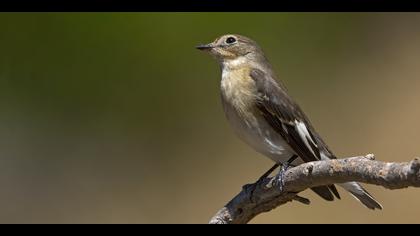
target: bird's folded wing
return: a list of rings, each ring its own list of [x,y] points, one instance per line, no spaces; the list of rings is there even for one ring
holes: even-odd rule
[[[308,119],[298,105],[291,98],[287,93],[286,88],[281,84],[277,84],[276,80],[262,71],[254,68],[250,73],[251,77],[255,82],[258,93],[257,103],[256,105],[264,118],[284,139],[296,153],[304,162],[316,161],[321,160],[321,154],[320,150],[327,152],[330,158],[335,158],[318,134],[314,131]],[[330,201],[334,199],[332,193],[338,198],[340,198],[339,193],[333,184],[328,186],[323,186],[313,187],[312,190],[325,199]]]
[[[285,140],[290,146],[305,162],[316,161],[321,159],[319,145],[310,128],[309,122],[299,107],[289,96],[285,88],[281,88],[274,79],[260,70],[255,69],[250,72],[250,77],[254,80],[258,91],[257,106],[262,115],[266,120]]]

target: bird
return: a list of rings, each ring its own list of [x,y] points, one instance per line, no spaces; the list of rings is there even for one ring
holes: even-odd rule
[[[310,121],[298,104],[290,96],[286,87],[277,77],[271,65],[260,46],[253,40],[245,36],[234,34],[227,34],[216,38],[213,42],[196,46],[200,50],[206,52],[216,59],[221,69],[221,79],[220,86],[223,109],[228,122],[240,139],[257,151],[275,162],[275,166],[282,166],[283,173],[288,166],[296,166],[308,162],[333,159],[337,158],[314,128]],[[382,205],[357,182],[346,182],[338,185],[347,191],[369,209],[382,209]],[[336,198],[341,199],[335,185],[313,187],[310,189],[327,201],[332,201]]]

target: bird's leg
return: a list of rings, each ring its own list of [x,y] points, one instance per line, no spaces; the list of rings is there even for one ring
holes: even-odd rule
[[[258,182],[259,182],[266,178],[277,168],[282,164],[277,163],[275,164],[260,177],[257,181]],[[291,164],[298,156],[297,155],[293,155],[287,162],[287,168],[291,166],[294,167],[296,166]]]
[[[274,170],[280,166],[280,164],[276,163],[257,180],[257,184],[258,183],[262,181],[270,175]]]
[[[268,170],[253,184],[248,185],[246,186],[252,187],[250,197],[251,195],[251,201],[253,197],[253,194],[257,186],[261,184],[263,180],[269,176],[276,168],[280,166],[281,165],[277,163],[275,164]]]
[[[284,183],[284,177],[285,173],[290,166],[293,161],[298,157],[297,155],[293,155],[287,162],[283,163],[282,164],[280,169],[276,177],[277,177],[276,180],[277,184],[279,185],[280,191],[283,191]]]

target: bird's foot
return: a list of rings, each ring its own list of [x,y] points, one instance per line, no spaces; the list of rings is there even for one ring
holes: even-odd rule
[[[282,164],[279,171],[274,180],[275,181],[274,184],[279,186],[280,191],[282,192],[284,189],[285,181],[284,183],[285,178],[285,174],[287,170],[290,166],[290,163],[286,162]]]

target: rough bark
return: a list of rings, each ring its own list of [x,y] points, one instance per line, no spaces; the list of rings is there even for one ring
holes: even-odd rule
[[[389,189],[399,189],[409,187],[420,187],[420,159],[416,158],[410,162],[399,163],[375,161],[373,154],[369,155],[324,161],[310,162],[289,169],[285,172],[284,179],[284,184],[281,190],[276,180],[275,182],[276,177],[268,177],[253,184],[248,184],[244,186],[241,192],[237,195],[228,203],[210,220],[209,224],[242,224],[248,222],[260,213],[267,212],[281,205],[294,200],[307,204],[309,204],[308,200],[297,195],[297,193],[309,188],[317,186],[354,181],[370,184],[379,185]]]

